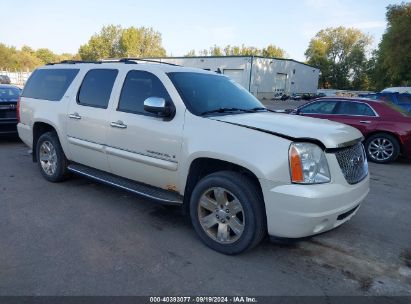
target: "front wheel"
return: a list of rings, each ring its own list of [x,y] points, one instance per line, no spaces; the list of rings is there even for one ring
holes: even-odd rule
[[[379,133],[371,136],[367,139],[365,143],[365,147],[368,159],[373,162],[380,163],[389,163],[395,161],[398,157],[400,153],[400,146],[397,139],[393,136],[389,134],[385,133]]]
[[[208,175],[197,184],[192,194],[190,202],[190,215],[192,223],[198,235],[205,244],[216,251],[226,254],[237,254],[251,248],[260,242],[264,236],[266,231],[266,217],[261,193],[254,183],[248,178],[236,172],[224,171]]]

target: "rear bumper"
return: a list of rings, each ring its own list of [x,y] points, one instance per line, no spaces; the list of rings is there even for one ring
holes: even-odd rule
[[[20,123],[18,123],[17,128],[19,137],[26,145],[32,149],[33,142],[33,138],[32,131],[30,127],[30,126]]]
[[[17,119],[0,119],[0,135],[17,134]]]
[[[359,183],[354,185],[332,184],[310,185],[298,185],[294,184],[275,186],[271,182],[264,180],[260,180],[262,186],[266,209],[268,234],[273,237],[288,238],[301,238],[321,233],[337,227],[352,218],[358,210],[361,203],[369,192],[369,176]]]

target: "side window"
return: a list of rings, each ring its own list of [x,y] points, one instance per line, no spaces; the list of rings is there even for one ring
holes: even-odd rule
[[[377,92],[377,97],[376,99],[388,102],[393,102],[393,94],[378,94]]]
[[[398,97],[399,103],[406,103],[411,104],[411,94],[410,94],[402,93],[404,94],[399,94]]]
[[[363,103],[342,101],[344,102],[341,102],[338,111],[337,109],[337,114],[342,115],[348,115],[367,116],[375,116],[375,114],[372,110],[369,105]]]
[[[70,85],[78,73],[80,69],[56,69],[39,69],[33,72],[26,84],[22,93],[23,97],[53,101],[60,101]]]
[[[119,111],[143,114],[152,116],[152,114],[144,111],[144,101],[149,97],[158,97],[163,98],[167,101],[169,101],[170,97],[161,81],[157,77],[151,73],[144,71],[133,70],[128,73],[124,82],[122,90],[120,97],[118,108]]]
[[[86,76],[84,78],[81,86],[78,93],[77,100],[78,104],[88,106],[100,108],[107,108],[109,101],[114,82],[118,74],[118,70],[110,69],[95,69],[87,72]]]
[[[307,114],[333,114],[333,112],[336,106],[337,102],[338,101],[327,100],[323,100],[325,101],[320,101],[312,103],[300,109],[300,113]]]

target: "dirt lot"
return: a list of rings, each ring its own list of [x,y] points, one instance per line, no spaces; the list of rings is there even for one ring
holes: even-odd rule
[[[205,247],[196,236],[188,220],[181,216],[179,209],[161,206],[119,190],[78,177],[73,178],[64,183],[52,184],[44,180],[27,152],[27,148],[18,140],[0,139],[0,295],[266,295],[398,295],[411,296],[411,161],[402,160],[390,165],[370,164],[371,180],[371,192],[354,218],[336,230],[293,244],[285,245],[273,244],[267,240],[251,251],[235,257],[224,256]],[[391,302],[406,302],[405,298],[395,298]]]

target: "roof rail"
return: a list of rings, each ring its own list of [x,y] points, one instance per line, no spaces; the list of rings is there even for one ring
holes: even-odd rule
[[[92,61],[72,60],[65,60],[58,62],[54,62],[48,63],[45,65],[66,64],[88,64],[92,63],[92,64],[113,63],[136,64],[138,64],[139,63],[135,61],[149,62],[163,64],[175,66],[181,66],[179,65],[161,61],[155,60],[136,58],[121,58],[119,59],[111,59],[96,61]]]
[[[83,64],[89,63],[100,64],[103,62],[99,61],[90,61],[74,60],[63,60],[59,62],[53,62],[45,64],[47,65],[64,64],[74,64],[85,63]]]
[[[119,62],[127,63],[136,62],[134,61],[139,61],[155,63],[164,64],[174,66],[181,66],[176,64],[165,62],[164,62],[157,60],[147,59],[128,57],[127,58],[123,58],[119,59]]]

